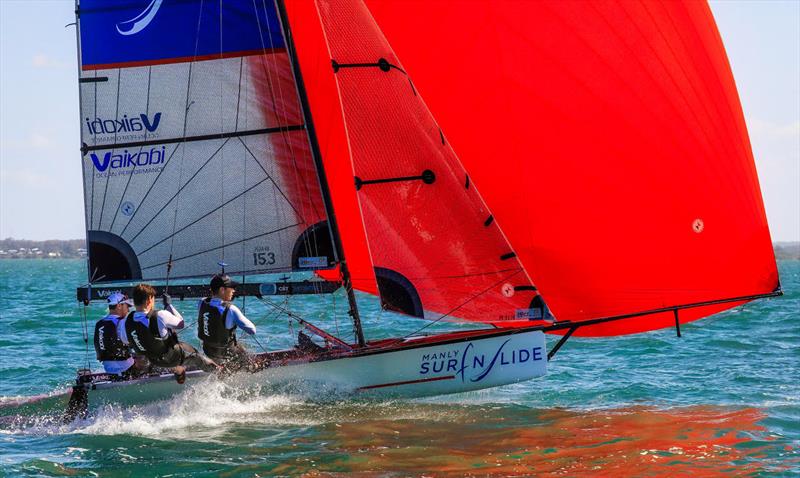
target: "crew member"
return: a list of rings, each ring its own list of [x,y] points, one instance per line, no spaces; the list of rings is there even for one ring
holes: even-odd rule
[[[244,348],[236,342],[236,327],[251,335],[256,333],[256,326],[249,320],[245,316],[237,306],[231,303],[238,283],[225,274],[217,274],[212,278],[210,283],[211,297],[201,300],[198,305],[198,336],[202,343],[204,353],[209,357],[220,363],[224,363],[229,366],[241,367],[247,363],[248,357]]]
[[[118,327],[119,322],[128,315],[129,307],[133,307],[133,302],[123,294],[118,292],[110,295],[107,300],[108,304],[108,314],[96,323],[94,334],[94,344],[97,360],[101,361],[106,373],[122,376],[134,365],[134,360],[127,345],[120,338]]]
[[[176,376],[182,376],[185,371],[184,366],[201,369],[207,371],[214,371],[220,368],[215,362],[201,355],[195,348],[188,344],[180,342],[175,331],[184,328],[184,320],[180,313],[172,306],[170,296],[166,294],[162,295],[164,310],[155,311],[155,289],[147,284],[138,284],[133,291],[133,300],[136,310],[128,315],[125,321],[126,338],[133,351],[147,356],[151,363],[158,367],[175,368]]]

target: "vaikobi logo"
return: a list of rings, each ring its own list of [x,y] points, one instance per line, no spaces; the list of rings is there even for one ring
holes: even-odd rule
[[[165,146],[161,146],[137,152],[130,152],[126,149],[120,154],[112,154],[112,152],[107,152],[100,158],[96,153],[91,153],[90,157],[95,169],[100,172],[104,172],[108,169],[113,169],[142,167],[158,165],[164,163],[166,158],[165,150]]]
[[[143,113],[136,117],[129,117],[125,115],[120,119],[105,119],[98,117],[92,119],[87,117],[85,120],[89,134],[98,135],[135,133],[145,131],[152,133],[158,129],[162,113],[158,112],[153,115],[152,120],[148,115]]]

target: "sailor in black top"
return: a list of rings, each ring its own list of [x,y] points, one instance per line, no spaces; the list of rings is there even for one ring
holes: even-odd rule
[[[94,334],[94,345],[97,359],[102,362],[105,372],[117,375],[121,375],[129,370],[134,364],[134,360],[127,345],[120,339],[118,327],[119,321],[128,314],[129,307],[133,306],[133,302],[121,293],[117,292],[110,295],[107,299],[108,303],[109,313],[96,323]]]
[[[216,363],[200,354],[195,348],[188,344],[180,342],[174,330],[181,329],[185,326],[182,316],[172,305],[168,294],[163,296],[165,310],[154,311],[155,299],[155,290],[147,284],[139,284],[134,289],[133,293],[136,310],[128,314],[125,320],[125,332],[128,343],[133,351],[147,356],[151,363],[157,367],[176,368],[176,373],[180,375],[184,371],[182,366],[201,369],[207,371],[214,371],[220,368]]]
[[[212,296],[200,301],[198,305],[198,337],[202,343],[205,354],[218,362],[231,366],[241,366],[247,363],[248,357],[244,348],[237,343],[235,330],[239,328],[253,336],[256,331],[255,325],[247,319],[238,307],[231,303],[237,283],[224,273],[213,276],[210,285]]]

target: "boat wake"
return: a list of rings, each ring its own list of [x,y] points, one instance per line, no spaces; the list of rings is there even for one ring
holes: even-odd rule
[[[460,412],[447,405],[424,405],[418,402],[391,400],[354,400],[352,396],[346,397],[327,395],[325,399],[320,399],[320,394],[312,395],[307,391],[275,392],[274,388],[253,386],[245,388],[218,380],[206,380],[169,399],[136,406],[105,405],[91,412],[89,417],[63,424],[63,409],[54,404],[33,414],[19,414],[6,417],[0,424],[0,433],[17,433],[37,435],[81,434],[92,435],[127,435],[168,440],[172,439],[211,441],[221,440],[227,430],[251,426],[255,427],[300,428],[368,420],[378,417],[391,420],[416,419],[443,421],[458,419]]]

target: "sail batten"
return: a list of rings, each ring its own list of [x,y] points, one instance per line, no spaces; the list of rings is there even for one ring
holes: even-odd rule
[[[169,144],[208,140],[236,138],[254,135],[281,133],[292,131],[304,130],[305,126],[301,123],[296,125],[280,126],[269,128],[265,128],[252,130],[194,136],[180,137],[166,139],[121,143],[100,144],[92,146],[85,146],[81,148],[84,153],[97,150],[113,148],[114,149],[140,147],[161,144]]]

